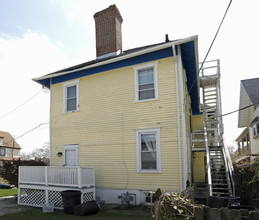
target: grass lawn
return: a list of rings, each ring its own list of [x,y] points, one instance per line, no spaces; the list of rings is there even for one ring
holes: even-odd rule
[[[18,194],[18,188],[14,188],[12,189],[0,189],[0,197],[11,196],[17,196]]]
[[[109,210],[102,210],[98,213],[96,215],[84,216],[79,216],[64,214],[63,211],[57,210],[59,211],[56,210],[52,213],[44,213],[43,214],[42,209],[32,209],[34,210],[30,210],[23,212],[14,214],[10,214],[2,216],[0,216],[0,220],[53,220],[70,220],[77,219],[98,220],[150,220],[152,219],[151,212],[150,213],[138,212],[133,211],[132,213],[128,212],[125,213],[120,210],[113,211]]]
[[[0,197],[11,196],[17,196],[18,194],[18,189],[16,188],[12,188],[14,189],[0,189]],[[8,182],[2,178],[0,178],[0,183],[8,184]]]

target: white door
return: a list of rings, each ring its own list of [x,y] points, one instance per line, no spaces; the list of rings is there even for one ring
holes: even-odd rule
[[[67,145],[63,146],[63,165],[66,166],[78,166],[78,145]]]

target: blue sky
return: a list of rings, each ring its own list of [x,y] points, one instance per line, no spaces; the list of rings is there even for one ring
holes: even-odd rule
[[[133,0],[129,1],[121,0],[29,0],[0,0],[0,70],[1,78],[0,95],[1,101],[0,118],[27,100],[41,90],[41,86],[30,79],[73,65],[95,59],[95,32],[93,14],[106,8],[112,4],[116,4],[119,9],[124,20],[122,26],[123,50],[164,41],[165,34],[169,34],[170,41],[195,35],[199,35],[199,60],[203,60],[217,29],[229,2],[225,0],[214,1],[210,0],[184,0],[180,1],[170,0],[157,1],[153,0]],[[216,59],[221,59],[221,81],[223,113],[229,112],[238,109],[240,80],[250,78],[259,77],[257,68],[259,47],[258,43],[259,35],[257,28],[259,19],[257,0],[251,0],[247,2],[240,0],[235,0],[232,4],[214,45],[207,60]],[[7,131],[17,137],[42,123],[47,121],[49,117],[49,92],[42,92],[26,104],[4,118],[0,119],[0,130]],[[17,140],[24,150],[28,151],[36,147],[40,147],[49,140],[48,125],[44,125]],[[241,129],[237,129],[237,113],[224,117],[225,133],[227,143],[232,146]]]

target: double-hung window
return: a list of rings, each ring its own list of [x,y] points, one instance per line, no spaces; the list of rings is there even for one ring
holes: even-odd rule
[[[253,137],[259,136],[259,123],[254,125],[253,126],[252,128],[253,132]]]
[[[161,163],[160,142],[160,129],[148,129],[146,130],[137,130],[136,134],[137,144],[137,172],[161,172]]]
[[[71,112],[78,111],[79,109],[79,80],[74,81],[68,82],[63,84],[64,86],[64,112]]]
[[[151,62],[153,63],[149,63],[140,65],[134,67],[135,71],[135,100],[136,102],[150,100],[158,99],[158,95],[157,76],[157,62]]]
[[[5,148],[4,147],[0,147],[0,156],[5,156],[6,152],[5,153]]]

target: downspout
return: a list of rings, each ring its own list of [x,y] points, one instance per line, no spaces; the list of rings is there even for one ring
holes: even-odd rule
[[[51,147],[51,94],[52,96],[51,90],[52,82],[52,78],[50,78],[50,89],[49,87],[50,93],[50,102],[49,117],[49,143],[50,153],[50,157],[49,166],[53,165],[52,164],[52,160]]]
[[[181,103],[181,107],[182,113],[181,111],[182,119],[182,126],[183,144],[183,163],[184,175],[183,190],[186,189],[186,184],[188,176],[187,171],[187,147],[186,134],[186,130],[185,105],[185,100],[183,84],[183,76],[181,54],[181,48],[179,44],[178,46],[178,58],[179,56],[178,63],[179,70],[180,84]]]
[[[179,100],[179,96],[178,79],[178,71],[177,64],[176,51],[175,46],[173,43],[172,45],[173,54],[174,58],[175,74],[176,88],[177,110],[177,118],[178,136],[178,148],[179,166],[179,176],[180,192],[184,191],[183,190],[182,183],[182,159],[181,154],[182,156],[181,149],[181,139],[180,122],[180,113]]]

